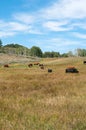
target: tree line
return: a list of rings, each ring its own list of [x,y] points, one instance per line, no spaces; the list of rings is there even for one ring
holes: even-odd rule
[[[30,49],[24,46],[17,44],[13,44],[15,43],[8,44],[4,46],[3,45],[2,41],[0,39],[0,53],[12,54],[21,55],[27,56],[42,57],[47,58],[47,57],[51,58],[58,57],[71,57],[78,56],[85,57],[86,55],[86,49],[81,49],[79,48],[75,50],[75,53],[74,53],[71,51],[70,51],[66,53],[60,54],[60,52],[50,51],[42,52],[41,48],[36,46],[32,46]]]

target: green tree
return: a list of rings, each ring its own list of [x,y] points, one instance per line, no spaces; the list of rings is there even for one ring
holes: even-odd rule
[[[51,57],[51,53],[49,52],[45,52],[43,53],[43,57],[47,58],[45,57]]]
[[[70,57],[74,56],[72,51],[69,51],[68,53],[68,57]]]
[[[60,53],[59,52],[55,52],[54,51],[50,52],[44,52],[43,57],[48,57],[52,58],[56,57],[60,57]]]
[[[2,47],[2,43],[3,45],[1,38],[0,40],[0,47]]]
[[[30,49],[29,49],[26,47],[18,44],[10,43],[12,44],[8,44],[4,46],[3,47],[4,53],[13,54],[22,55],[26,56],[30,55]]]
[[[77,56],[81,56],[82,57],[86,56],[86,49],[77,49],[76,52],[77,52]]]
[[[82,56],[86,56],[86,49],[83,49],[82,52]]]
[[[61,57],[68,57],[68,53],[63,53],[62,55],[61,53]]]
[[[31,56],[35,56],[42,57],[42,53],[43,54],[41,49],[39,47],[35,46],[33,46],[30,50],[30,54]]]

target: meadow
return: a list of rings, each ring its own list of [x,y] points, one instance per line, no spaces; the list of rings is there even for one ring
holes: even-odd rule
[[[10,68],[4,68],[1,64],[0,69],[0,130],[86,130],[86,76],[86,65],[83,64],[83,60],[86,58],[74,57],[70,58],[61,58],[47,59],[49,58],[44,59],[40,59],[40,63],[42,63],[46,66],[43,70],[38,67],[40,66],[34,66],[30,68],[25,64],[20,64],[16,63],[10,64]],[[65,73],[65,69],[69,66],[75,66],[79,71],[79,73]],[[50,68],[53,70],[52,73],[48,73],[48,68]]]

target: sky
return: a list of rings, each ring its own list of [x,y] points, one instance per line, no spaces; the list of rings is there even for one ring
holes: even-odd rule
[[[2,41],[3,45],[9,44],[13,43],[22,45],[27,47],[30,48],[34,46],[40,47],[43,52],[48,51],[54,51],[58,52],[63,53],[76,50],[77,48],[86,49],[86,0],[1,0],[0,3],[0,38]]]

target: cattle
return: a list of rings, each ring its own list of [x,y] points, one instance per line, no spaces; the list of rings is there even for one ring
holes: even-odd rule
[[[84,63],[82,64],[86,64],[86,60],[82,62]]]
[[[10,65],[6,64],[3,66],[8,68],[9,66]]]
[[[28,64],[28,67],[32,67],[33,66],[32,62],[31,64]]]
[[[45,65],[43,65],[43,64],[39,64],[40,67]]]
[[[68,73],[79,73],[79,71],[74,67],[69,67],[65,69],[65,72]]]
[[[44,69],[44,66],[39,67],[42,69]]]
[[[35,63],[33,64],[35,65],[39,65],[39,62]]]
[[[48,72],[51,73],[52,71],[52,69],[48,69]]]

